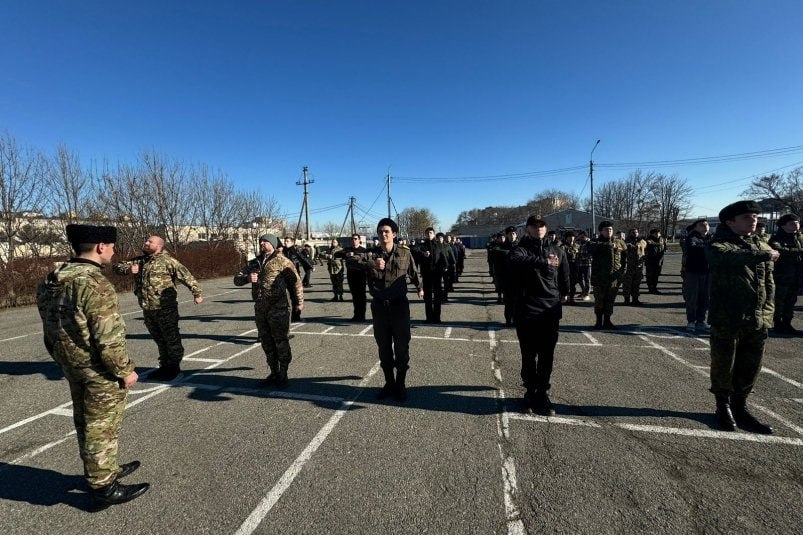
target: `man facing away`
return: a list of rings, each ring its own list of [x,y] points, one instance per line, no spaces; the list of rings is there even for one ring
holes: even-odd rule
[[[516,333],[519,340],[522,361],[521,374],[526,390],[525,401],[530,409],[540,414],[549,416],[555,413],[548,395],[554,359],[554,352],[558,339],[559,322],[562,317],[562,304],[568,301],[570,281],[570,268],[564,251],[546,236],[547,231],[546,222],[532,215],[527,221],[525,237],[512,249],[508,257],[511,284],[516,287],[515,318]]]
[[[272,234],[266,234],[258,238],[261,254],[247,264],[234,276],[233,283],[239,287],[250,283],[252,287],[252,298],[254,302],[255,318],[260,342],[266,357],[269,374],[261,384],[265,387],[275,386],[281,389],[287,388],[288,382],[288,368],[292,358],[289,337],[289,330],[291,319],[291,308],[300,315],[304,304],[303,289],[301,279],[292,262],[278,251],[279,245],[278,238]]]
[[[419,297],[424,297],[424,292],[419,280],[415,263],[410,250],[396,245],[394,241],[398,234],[398,225],[390,218],[382,218],[377,225],[377,233],[379,237],[379,246],[359,257],[360,264],[367,273],[369,291],[372,297],[371,309],[373,318],[374,337],[378,347],[380,365],[384,373],[385,384],[376,397],[383,399],[391,395],[403,403],[407,398],[406,377],[409,368],[410,314],[406,283],[407,277],[417,289]]]
[[[179,328],[179,319],[176,282],[180,282],[192,292],[195,304],[201,304],[203,300],[200,286],[188,269],[165,251],[165,243],[162,237],[154,235],[147,238],[142,249],[144,254],[127,261],[114,265],[113,270],[120,275],[135,274],[135,293],[143,310],[145,325],[157,345],[159,354],[159,368],[148,376],[149,380],[172,381],[180,372],[180,364],[184,355]]]
[[[149,490],[149,484],[122,485],[118,481],[140,467],[139,461],[118,465],[118,443],[128,391],[138,380],[134,362],[129,357],[126,346],[125,324],[119,312],[116,290],[101,272],[102,267],[111,263],[117,236],[117,228],[107,226],[67,225],[66,232],[76,256],[48,275],[46,282],[39,286],[37,294],[38,309],[42,320],[45,346],[53,359],[61,366],[69,385],[73,406],[73,420],[85,474],[95,505],[100,508],[133,500]]]
[[[755,201],[740,201],[724,207],[719,214],[720,224],[706,251],[709,259],[711,282],[711,294],[709,320],[711,324],[710,344],[711,358],[710,374],[711,392],[715,395],[717,420],[722,430],[734,431],[737,426],[743,430],[762,434],[773,434],[772,428],[760,422],[748,411],[746,402],[760,371],[768,329],[773,320],[774,304],[773,266],[780,254],[754,233],[760,206]]]

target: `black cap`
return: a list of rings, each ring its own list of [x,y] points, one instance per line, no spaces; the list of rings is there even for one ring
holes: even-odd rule
[[[605,220],[601,222],[600,222],[598,226],[598,231],[600,231],[604,228],[609,227],[613,227],[613,223],[610,221]]]
[[[117,229],[113,226],[97,226],[89,225],[69,224],[66,228],[67,239],[71,244],[94,243],[104,243],[109,244],[116,243],[117,239]]]
[[[719,220],[723,223],[726,221],[734,219],[737,216],[747,213],[761,213],[761,208],[757,202],[750,200],[743,201],[738,201],[727,206],[719,212]]]
[[[532,215],[527,219],[526,224],[527,226],[542,227],[546,227],[547,225],[545,221],[541,219],[534,215]]]
[[[513,232],[517,232],[517,231],[516,227],[511,225],[511,226],[506,227],[504,232],[507,234]]]
[[[397,223],[393,219],[389,218],[382,218],[377,224],[377,231],[381,227],[385,226],[389,226],[394,233],[398,233],[399,228]]]
[[[800,217],[795,214],[793,214],[789,213],[782,216],[778,219],[777,224],[778,226],[782,226],[791,221],[800,221]]]
[[[441,237],[445,238],[445,234],[441,232],[437,232],[435,236],[436,238]]]

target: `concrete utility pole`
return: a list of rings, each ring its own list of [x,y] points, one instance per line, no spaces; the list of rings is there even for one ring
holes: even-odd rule
[[[388,173],[386,176],[387,198],[387,217],[391,219],[391,203],[392,205],[391,196],[391,192],[390,188],[391,182],[391,175]]]
[[[307,190],[307,185],[314,183],[314,180],[308,179],[308,166],[303,166],[302,170],[303,172],[303,181],[297,181],[296,185],[303,185],[304,189],[304,198],[302,207],[305,215],[306,233],[306,239],[311,240],[311,233],[309,217],[308,188]],[[296,233],[298,232],[298,226],[297,224]],[[300,215],[299,217],[299,223],[300,221]]]
[[[593,153],[597,146],[601,141],[599,138],[592,149],[590,157],[589,167],[590,189],[591,211],[591,223],[592,221],[591,235],[595,236],[597,231],[596,226],[595,217],[594,196],[593,173]]]

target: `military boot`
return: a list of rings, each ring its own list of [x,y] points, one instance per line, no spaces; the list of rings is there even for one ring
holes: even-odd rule
[[[405,384],[405,382],[407,371],[406,369],[398,369],[396,376],[396,384],[395,397],[399,402],[403,402],[407,400],[407,390]]]
[[[609,315],[604,315],[603,324],[604,329],[616,330],[617,328],[614,324],[613,325],[610,318],[611,316]]]
[[[279,378],[278,366],[271,366],[269,375],[259,383],[261,387],[269,387],[275,385]]]
[[[630,306],[631,302],[631,298],[628,296],[624,296],[624,306]]]
[[[731,409],[733,418],[740,429],[755,433],[768,435],[773,434],[774,430],[769,426],[760,422],[748,410],[746,404],[747,395],[743,394],[734,394],[731,398]]]
[[[92,497],[95,510],[99,510],[104,509],[109,506],[124,503],[130,501],[144,494],[150,487],[149,483],[145,483],[130,485],[121,485],[116,479],[112,484],[96,489],[92,489]]]
[[[287,388],[288,384],[288,373],[287,375],[288,368],[287,364],[283,365],[280,365],[277,377],[276,384],[276,388],[283,390]]]
[[[731,410],[729,396],[722,394],[718,394],[716,397],[716,410],[715,415],[720,428],[724,431],[735,431],[736,427],[736,423]]]
[[[637,296],[636,296],[632,298],[632,303],[631,301],[632,306],[638,307],[643,305],[643,301],[642,303]]]
[[[393,368],[387,368],[383,367],[383,371],[385,378],[385,384],[377,395],[377,399],[384,399],[394,394],[396,390],[396,381],[394,377],[394,373]]]
[[[554,416],[555,412],[554,408],[549,398],[547,390],[537,390],[533,398],[533,409],[537,414],[545,416]]]
[[[166,365],[162,365],[148,376],[148,380],[168,382],[174,380],[181,372],[179,364],[168,364]]]
[[[330,299],[331,302],[335,302],[339,301],[337,292],[335,293],[333,298]]]
[[[593,325],[593,329],[601,329],[603,326],[603,315],[600,313],[596,313],[596,322],[594,326]]]

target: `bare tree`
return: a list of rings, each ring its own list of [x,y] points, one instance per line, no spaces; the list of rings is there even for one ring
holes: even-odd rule
[[[657,217],[656,221],[657,227],[664,236],[670,236],[677,225],[678,220],[687,216],[691,207],[692,188],[688,184],[686,180],[680,178],[676,175],[667,176],[662,174],[656,174],[650,186],[650,192],[652,199],[657,207]]]
[[[146,195],[150,193],[150,198],[155,214],[153,221],[161,227],[166,242],[175,251],[187,242],[191,231],[189,225],[195,220],[196,212],[196,207],[191,201],[189,174],[186,165],[180,161],[154,151],[143,151],[140,155],[138,170],[140,181]]]
[[[335,239],[341,236],[341,230],[342,226],[330,221],[319,227],[319,232],[323,233],[326,237],[327,240]]]
[[[50,213],[60,218],[64,225],[77,222],[85,216],[93,190],[91,178],[81,166],[78,152],[70,151],[64,143],[58,145],[55,152],[47,161],[47,186],[48,206]]]
[[[803,167],[798,167],[785,174],[773,174],[756,178],[742,195],[763,200],[770,200],[783,211],[794,213],[799,216],[803,215]]]
[[[427,208],[411,208],[403,209],[398,215],[398,224],[400,228],[400,235],[406,237],[418,238],[422,236],[426,228],[430,227],[437,228],[439,224],[438,220],[432,212]]]
[[[214,248],[222,242],[233,239],[237,228],[241,226],[240,201],[233,184],[224,173],[218,171],[213,174],[205,164],[192,169],[191,187],[191,201],[195,206],[197,224],[204,230],[209,248]]]
[[[14,137],[7,133],[0,136],[0,235],[7,243],[5,255],[0,255],[0,268],[4,268],[12,263],[15,257],[16,242],[24,225],[31,224],[32,220],[40,217],[45,202],[43,173],[44,159],[40,152],[31,147],[21,147]]]

